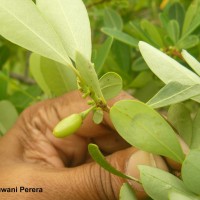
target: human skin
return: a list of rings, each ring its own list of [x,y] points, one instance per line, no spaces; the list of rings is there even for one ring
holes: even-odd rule
[[[6,188],[23,186],[29,188],[44,188],[42,193],[27,192],[7,193],[0,193],[1,199],[10,200],[36,199],[45,200],[65,200],[114,200],[119,198],[119,193],[121,185],[128,180],[125,180],[109,173],[103,169],[97,164],[91,160],[87,150],[88,143],[96,143],[105,155],[107,160],[116,168],[121,171],[134,177],[139,178],[138,164],[146,164],[168,170],[167,166],[162,157],[152,155],[132,147],[121,138],[114,129],[107,113],[101,125],[97,125],[93,123],[91,114],[88,116],[81,127],[75,134],[65,138],[59,139],[53,136],[52,131],[55,126],[61,119],[74,113],[80,113],[88,108],[87,101],[82,98],[80,92],[75,91],[58,98],[43,101],[30,107],[23,112],[13,127],[5,136],[0,139],[0,187]],[[135,190],[139,199],[143,199],[147,196],[140,184],[128,181]],[[110,107],[115,102],[124,99],[129,99],[133,98],[123,91],[120,95],[109,102]]]

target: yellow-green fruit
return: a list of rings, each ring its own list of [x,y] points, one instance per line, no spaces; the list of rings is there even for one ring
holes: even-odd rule
[[[73,114],[69,116],[70,117],[65,118],[59,122],[56,126],[53,131],[54,136],[60,138],[68,136],[72,134],[77,131],[80,127],[82,123],[83,120],[80,114]]]

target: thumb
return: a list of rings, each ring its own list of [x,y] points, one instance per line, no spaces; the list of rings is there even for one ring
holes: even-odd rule
[[[122,185],[126,180],[109,173],[103,169],[97,164],[92,162],[74,168],[70,168],[48,173],[48,172],[43,173],[42,178],[40,175],[38,181],[41,183],[45,180],[44,184],[46,188],[44,190],[49,199],[56,199],[63,200],[61,199],[78,200],[112,200],[119,199],[119,192]],[[139,172],[136,166],[140,164],[147,165],[151,165],[167,170],[167,166],[161,157],[157,156],[141,151],[137,150],[134,148],[130,148],[128,149],[116,152],[107,157],[108,162],[113,166],[119,170],[129,175],[139,178]],[[142,199],[146,197],[146,195],[141,185],[135,182],[129,182],[133,187],[139,199]]]

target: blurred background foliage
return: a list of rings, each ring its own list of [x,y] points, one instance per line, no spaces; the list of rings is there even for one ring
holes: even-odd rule
[[[137,45],[140,40],[145,41],[166,53],[188,67],[181,55],[181,50],[185,49],[200,61],[200,44],[199,40],[200,34],[200,0],[148,0],[144,1],[136,0],[83,0],[86,6],[89,14],[91,25],[92,34],[93,52],[92,59],[95,65],[99,78],[106,72],[111,71],[117,72],[122,77],[124,89],[137,98],[144,102],[148,101],[164,84],[151,72],[139,53]],[[4,134],[12,125],[23,110],[30,105],[40,100],[60,95],[76,88],[74,87],[64,89],[60,88],[62,83],[58,84],[55,79],[46,79],[53,92],[50,93],[44,92],[44,88],[41,88],[30,71],[30,61],[31,52],[28,51],[9,42],[0,36],[0,134]],[[48,74],[48,66],[53,64],[46,61],[47,68],[44,74]]]

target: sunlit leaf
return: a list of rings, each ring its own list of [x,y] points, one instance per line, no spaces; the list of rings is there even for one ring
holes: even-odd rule
[[[153,97],[147,102],[148,105],[154,108],[164,107],[165,106],[181,102],[191,98],[195,96],[200,94],[200,84],[190,85],[183,85],[178,82],[171,82],[166,85]]]
[[[118,132],[127,142],[136,147],[145,151],[161,155],[166,156],[181,163],[183,162],[184,156],[179,143],[177,137],[175,133],[168,123],[164,120],[165,119],[150,107],[140,102],[132,100],[124,100],[116,103],[112,107],[110,111],[110,116],[114,126]]]
[[[200,62],[199,62],[190,54],[185,50],[182,51],[182,56],[183,56],[185,60],[196,73],[200,76]]]
[[[33,1],[25,0],[0,0],[0,34],[8,40],[29,50],[49,58],[68,65],[71,65],[71,62],[66,52],[63,47],[59,38],[55,31],[43,17],[37,8]]]
[[[48,20],[55,30],[60,38],[65,49],[69,56],[75,61],[75,52],[78,51],[82,54],[89,60],[91,59],[91,35],[90,24],[87,12],[82,0],[52,0],[48,1],[44,0],[36,0],[37,6],[46,19]]]
[[[196,83],[200,83],[200,78],[194,73],[186,68],[176,61],[160,51],[159,50],[144,42],[140,42],[139,44],[139,48],[144,59],[145,60],[149,67],[154,73],[156,75],[166,84],[174,81],[178,82],[184,85],[193,85]]]

